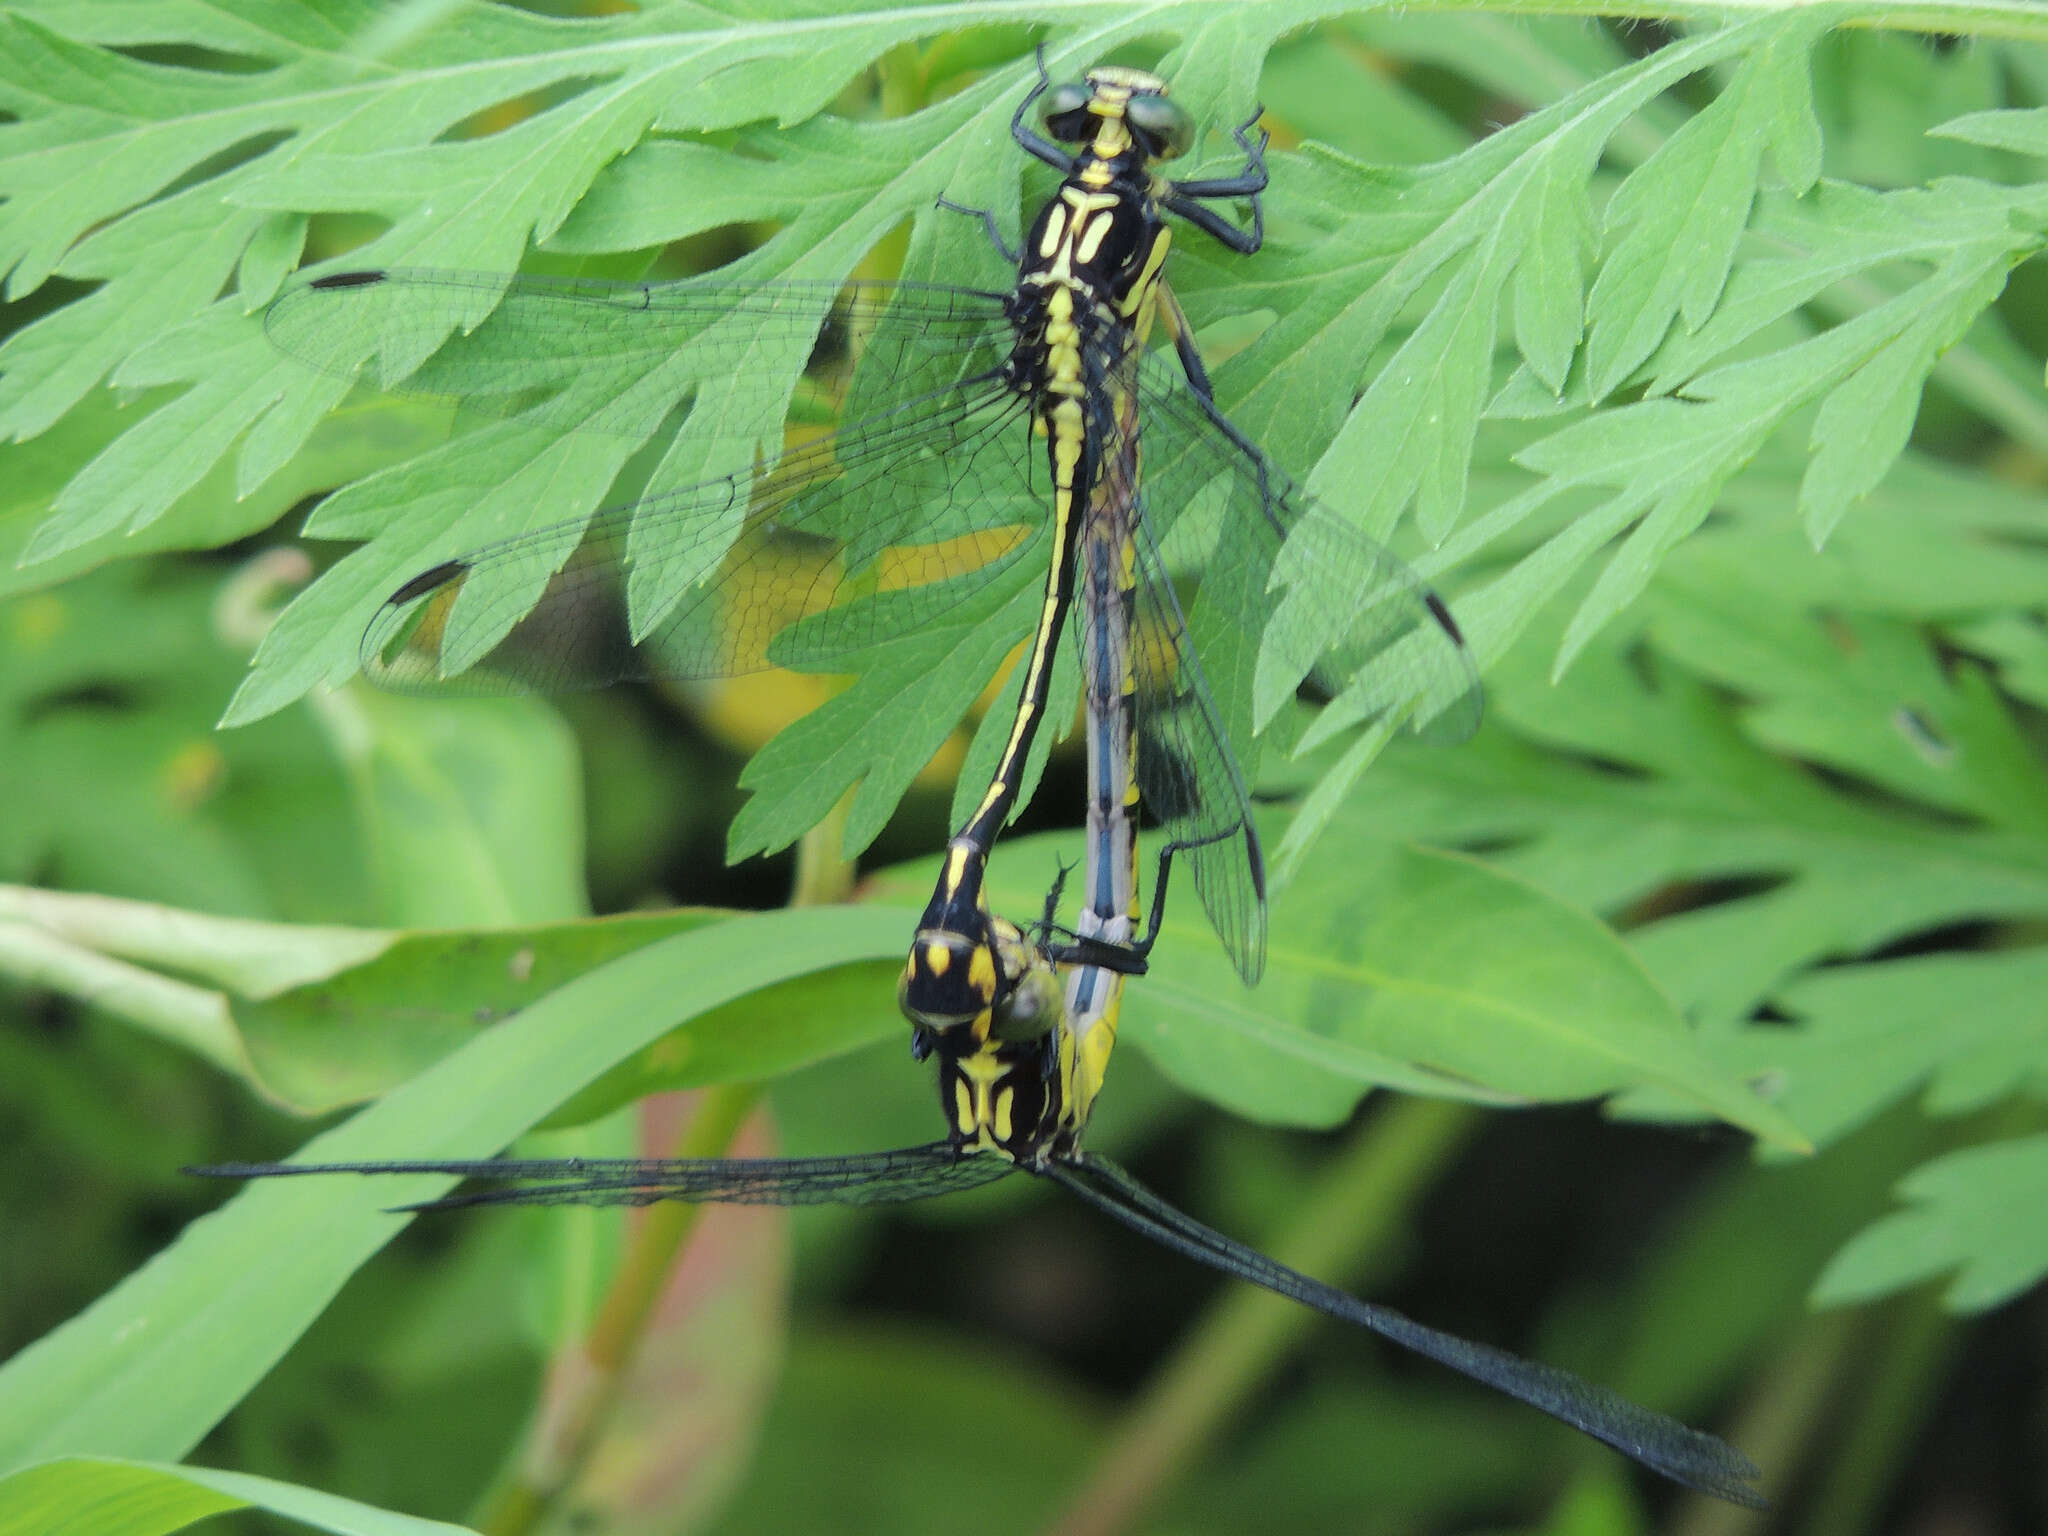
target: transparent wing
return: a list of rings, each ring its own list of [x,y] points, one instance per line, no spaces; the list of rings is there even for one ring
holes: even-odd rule
[[[1145,353],[1131,366],[1143,438],[1139,485],[1120,488],[1129,506],[1134,570],[1132,659],[1139,787],[1146,809],[1196,890],[1218,938],[1248,984],[1263,973],[1267,919],[1263,862],[1241,766],[1258,726],[1304,683],[1320,693],[1342,721],[1387,720],[1441,741],[1461,740],[1476,728],[1482,702],[1476,667],[1447,607],[1400,559],[1293,485],[1188,387],[1171,364]]]
[[[492,1205],[645,1205],[668,1201],[757,1205],[876,1204],[908,1202],[987,1184],[1014,1171],[1016,1165],[1000,1157],[970,1153],[943,1141],[889,1151],[828,1157],[780,1159],[598,1159],[431,1161],[393,1161],[325,1164],[233,1163],[183,1169],[195,1176],[241,1180],[319,1174],[434,1174],[497,1182],[499,1187],[468,1191],[399,1209],[437,1211]]]
[[[1132,656],[1139,795],[1164,845],[1172,849],[1172,868],[1192,882],[1214,930],[1247,986],[1256,984],[1263,972],[1267,931],[1267,907],[1263,858],[1236,752],[1202,674],[1174,584],[1145,518],[1133,524],[1135,590]],[[1249,732],[1240,740],[1249,751]]]
[[[786,379],[807,363],[828,381],[856,356],[872,364],[868,372],[902,399],[927,392],[994,362],[970,360],[992,340],[1001,353],[1011,339],[1002,294],[919,284],[790,282],[749,285],[713,277],[663,283],[633,283],[446,270],[391,268],[329,274],[287,290],[265,312],[265,333],[281,351],[322,374],[361,379],[381,389],[451,399],[493,415],[524,415],[578,429],[646,437],[694,392],[704,414],[732,415],[732,389],[773,377]],[[783,402],[767,391],[774,422]]]
[[[274,304],[266,324],[278,346],[321,371],[351,376],[368,365],[381,384],[580,428],[648,435],[690,398],[678,430],[714,440],[779,443],[787,394],[769,381],[789,378],[807,355],[848,425],[783,453],[776,461],[498,542],[418,574],[388,599],[365,633],[362,664],[374,681],[408,692],[562,692],[637,677],[704,678],[781,665],[817,667],[922,627],[1020,565],[1045,521],[1023,401],[1003,372],[1014,339],[1000,295],[909,284],[614,284],[482,274],[397,270],[344,274],[295,289]]]
[[[1031,484],[1035,453],[1021,398],[996,379],[937,392],[794,449],[762,475],[745,471],[492,544],[414,577],[387,600],[365,631],[361,662],[373,681],[406,691],[447,693],[564,692],[635,678],[689,679],[742,674],[772,665],[818,669],[875,644],[916,632],[1027,561],[1043,535],[1045,511]]]
[[[1386,720],[1441,742],[1462,740],[1476,729],[1483,704],[1475,662],[1446,604],[1397,556],[1295,485],[1160,356],[1148,353],[1133,361],[1146,440],[1144,503],[1173,570],[1200,578],[1201,594],[1189,613],[1198,645],[1214,630],[1261,638],[1252,690],[1259,724],[1303,683],[1311,684],[1348,723]]]
[[[1427,1327],[1390,1308],[1366,1302],[1294,1270],[1205,1226],[1157,1197],[1110,1160],[1087,1153],[1079,1158],[1047,1165],[1045,1173],[1112,1218],[1197,1262],[1266,1288],[1341,1321],[1362,1326],[1399,1345],[1517,1399],[1601,1441],[1660,1474],[1689,1487],[1753,1509],[1766,1503],[1755,1485],[1762,1473],[1748,1458],[1724,1442],[1560,1369]]]

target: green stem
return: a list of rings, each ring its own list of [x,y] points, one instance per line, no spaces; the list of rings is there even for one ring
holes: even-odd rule
[[[1171,1361],[1148,1385],[1114,1432],[1085,1484],[1050,1528],[1057,1536],[1109,1536],[1132,1526],[1160,1491],[1212,1440],[1230,1414],[1277,1368],[1285,1353],[1320,1319],[1310,1310],[1260,1289],[1234,1286],[1214,1303]],[[1392,1100],[1366,1123],[1320,1178],[1271,1252],[1275,1258],[1317,1278],[1338,1280],[1356,1272],[1388,1239],[1479,1118],[1467,1107],[1442,1101],[1404,1098]]]
[[[699,1219],[701,1206],[665,1201],[645,1208],[634,1227],[617,1271],[585,1336],[556,1354],[539,1397],[540,1408],[509,1473],[486,1498],[473,1524],[488,1536],[525,1536],[549,1517],[565,1493],[573,1487],[603,1440],[653,1313],[681,1251]],[[848,795],[800,841],[792,907],[842,900],[851,890],[854,868],[840,853],[851,799]],[[723,1155],[760,1096],[756,1084],[732,1084],[703,1089],[672,1155],[689,1159]]]
[[[855,865],[843,856],[844,839],[853,795],[850,790],[820,822],[804,833],[797,846],[795,879],[789,904],[794,906],[835,904],[849,899],[854,885]]]
[[[680,1251],[701,1215],[701,1206],[668,1201],[645,1208],[636,1223],[615,1276],[584,1338],[556,1354],[540,1396],[541,1409],[509,1476],[487,1498],[473,1524],[488,1536],[521,1536],[537,1527],[578,1479],[598,1447],[621,1398],[627,1375]],[[681,1157],[715,1157],[725,1152],[759,1096],[752,1083],[703,1089],[673,1153]]]
[[[1843,1536],[1874,1529],[1874,1514],[1896,1485],[1913,1437],[1925,1422],[1955,1339],[1955,1325],[1924,1291],[1898,1300],[1871,1319],[1860,1355],[1872,1367],[1857,1384],[1847,1430],[1833,1449],[1806,1527],[1808,1536]]]
[[[1764,1492],[1775,1499],[1792,1481],[1826,1415],[1827,1403],[1838,1389],[1845,1369],[1864,1343],[1856,1314],[1844,1311],[1806,1317],[1792,1333],[1791,1340],[1748,1394],[1741,1416],[1725,1427],[1728,1439],[1754,1458],[1765,1470]],[[1758,1527],[1756,1513],[1700,1494],[1688,1498],[1681,1514],[1673,1523],[1670,1536],[1752,1536]]]

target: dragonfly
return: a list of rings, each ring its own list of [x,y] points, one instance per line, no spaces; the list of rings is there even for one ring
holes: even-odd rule
[[[991,940],[1011,982],[987,1040],[971,1053],[937,1052],[939,1094],[949,1131],[941,1140],[892,1150],[804,1158],[394,1160],[338,1163],[240,1162],[185,1169],[190,1175],[241,1180],[330,1175],[440,1175],[478,1185],[396,1209],[424,1213],[507,1206],[643,1206],[666,1201],[778,1206],[879,1205],[916,1201],[979,1187],[1020,1172],[1050,1180],[1120,1224],[1199,1264],[1281,1295],[1341,1322],[1358,1326],[1566,1423],[1679,1484],[1745,1507],[1763,1507],[1757,1466],[1730,1445],[1564,1370],[1433,1328],[1295,1270],[1198,1221],[1152,1192],[1112,1160],[1081,1145],[1107,1050],[1091,1051],[1068,1006],[1076,990],[1109,1012],[1110,1036],[1123,971],[1056,962],[1045,937],[1058,901],[1057,882],[1034,935],[999,916],[991,920]]]
[[[1247,984],[1263,970],[1267,919],[1264,863],[1239,762],[1254,732],[1253,690],[1239,678],[1218,705],[1196,645],[1258,646],[1256,694],[1271,701],[1308,687],[1351,720],[1402,723],[1451,740],[1472,730],[1480,705],[1475,666],[1447,606],[1391,553],[1292,482],[1219,412],[1193,333],[1164,273],[1173,219],[1248,255],[1263,242],[1264,136],[1234,130],[1245,162],[1235,176],[1170,181],[1156,169],[1191,148],[1193,124],[1157,75],[1107,65],[1054,87],[1041,56],[1037,81],[1012,116],[1012,139],[1062,176],[1014,254],[1019,278],[1008,291],[877,281],[748,283],[715,274],[656,284],[433,270],[355,269],[315,276],[271,304],[265,330],[283,352],[327,374],[458,401],[477,411],[666,444],[661,476],[682,480],[682,463],[721,471],[436,561],[396,588],[369,623],[360,654],[367,677],[403,691],[445,694],[572,691],[626,680],[728,678],[771,666],[844,673],[886,647],[915,645],[948,615],[1041,591],[1012,722],[987,793],[951,843],[907,964],[903,994],[920,1054],[945,1035],[970,1054],[991,1029],[1005,970],[995,963],[983,881],[990,848],[1020,794],[1076,580],[1078,529],[1090,506],[1119,508],[1131,606],[1135,781],[1162,843],[1147,932],[1065,956],[1142,973],[1173,868],[1186,866],[1211,924]],[[839,424],[819,437],[784,434],[791,377],[805,365]],[[1247,201],[1245,229],[1206,204]],[[1155,326],[1170,335],[1174,360],[1148,345]]]

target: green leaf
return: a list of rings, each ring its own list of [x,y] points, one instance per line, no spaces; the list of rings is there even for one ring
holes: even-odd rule
[[[1584,270],[1593,242],[1591,210],[1581,169],[1560,156],[1550,159],[1545,176],[1533,186],[1533,225],[1526,250],[1517,266],[1514,291],[1516,341],[1532,373],[1555,394],[1561,394],[1584,327]]]
[[[939,749],[1000,662],[1013,650],[1038,610],[1042,572],[1031,571],[1028,557],[994,583],[1000,599],[992,610],[971,603],[941,616],[912,636],[868,650],[865,669],[855,684],[786,729],[751,759],[740,781],[755,794],[734,820],[726,848],[729,860],[785,847],[823,817],[849,788],[860,785],[848,817],[844,848],[850,857],[874,840],[905,790]]]
[[[2009,954],[1954,954],[1822,969],[1781,990],[1776,1002],[1787,1022],[1748,1028],[1730,1051],[1782,1080],[1785,1107],[1817,1138],[1830,1141],[1917,1092],[1927,1114],[1964,1115],[2024,1092],[2030,1080],[2048,1068],[2048,1027],[2034,1006],[2048,981],[2048,952],[2033,948]]]
[[[1923,626],[2038,600],[2048,566],[1999,532],[2033,520],[2032,499],[1967,473],[1916,463],[1817,559],[1780,514],[1794,462],[1779,461],[1753,494],[1671,556],[1648,590],[1636,633],[1598,639],[1564,680],[1551,684],[1530,647],[1494,673],[1492,729],[1460,751],[1389,753],[1344,813],[1371,835],[1486,844],[1496,862],[1566,899],[1619,915],[1699,889],[1713,894],[1635,921],[1627,941],[1701,1029],[1701,1044],[1729,1073],[1775,1086],[1774,1098],[1816,1142],[1832,1142],[1926,1079],[1952,1043],[1960,1059],[1986,1064],[2026,1059],[2036,1040],[2018,958],[2010,985],[1985,968],[1968,1029],[1959,1029],[1939,993],[1878,982],[1828,1015],[1877,1033],[1836,1043],[1790,1026],[1855,973],[1843,960],[1968,923],[2048,917],[2048,782],[1996,694],[1969,669],[1947,673]],[[1675,1113],[1674,1101],[1635,1093],[1630,1110]],[[1914,625],[1866,615],[1872,609],[1917,617]],[[1990,1097],[2017,1081],[1990,1072]]]
[[[2048,1136],[2031,1136],[1972,1148],[1935,1159],[1910,1174],[1898,1188],[1912,1208],[1888,1216],[1861,1233],[1834,1257],[1813,1287],[1816,1305],[1843,1305],[1872,1299],[1959,1270],[1942,1299],[1950,1311],[1977,1312],[1999,1305],[2038,1283],[2048,1271],[2048,1232],[2038,1217],[2048,1199]]]
[[[232,1471],[96,1457],[73,1457],[33,1465],[0,1478],[0,1536],[40,1536],[59,1531],[91,1532],[95,1536],[166,1536],[213,1515],[241,1509],[257,1509],[336,1536],[459,1536],[469,1528],[380,1509],[312,1489]]]
[[[362,869],[350,832],[343,781],[310,718],[300,713],[231,739],[217,736],[210,724],[243,659],[222,628],[215,604],[231,588],[231,577],[198,565],[156,569],[137,561],[0,603],[0,802],[0,877],[151,898],[226,914],[330,919],[362,915]],[[271,816],[286,806],[293,823],[290,841],[266,837]]]
[[[0,965],[10,976],[72,996],[200,1054],[282,1109],[311,1116],[375,1098],[577,976],[665,937],[731,921],[730,913],[691,909],[542,925],[409,932],[303,927],[222,919],[148,904],[0,886]],[[689,1022],[577,1094],[557,1118],[580,1124],[656,1091],[770,1077],[901,1033],[891,991],[894,965],[844,967],[796,978]],[[908,908],[895,916],[906,935],[915,918]],[[192,984],[194,976],[219,983],[219,990]]]
[[[181,1457],[246,1393],[320,1312],[343,1282],[408,1223],[389,1206],[432,1196],[452,1181],[414,1178],[386,1180],[283,1180],[247,1188],[78,1317],[0,1366],[0,1468],[71,1454]],[[853,908],[815,908],[750,917],[653,943],[573,981],[472,1042],[304,1149],[312,1160],[480,1157],[495,1152],[587,1083],[683,1021],[790,977],[901,952],[901,914]]]
[[[397,926],[490,926],[571,918],[587,910],[582,871],[581,777],[573,738],[552,709],[534,700],[413,701],[359,689],[322,698],[320,708],[350,776],[376,885],[379,916]]]
[[[1988,111],[1966,114],[1929,130],[1932,135],[2028,154],[2048,156],[2048,107]]]
[[[69,431],[67,412],[102,378],[163,390],[129,432],[74,443],[33,557],[79,559],[157,524],[231,460],[237,495],[271,495],[343,388],[274,356],[251,319],[313,215],[373,213],[389,225],[358,259],[508,269],[535,244],[637,270],[659,245],[766,220],[780,232],[725,270],[734,283],[850,273],[911,217],[910,277],[1000,283],[1001,271],[970,221],[929,211],[941,193],[1012,217],[1022,163],[1003,135],[1032,70],[1022,58],[959,83],[938,72],[891,100],[928,103],[891,121],[822,112],[849,78],[930,27],[916,12],[848,15],[821,56],[812,22],[772,22],[731,37],[611,17],[559,19],[456,7],[397,42],[344,17],[331,31],[238,22],[232,50],[273,66],[257,73],[158,64],[107,45],[129,35],[50,6],[10,21],[18,48],[0,86],[23,129],[0,143],[0,253],[23,292],[51,273],[100,283],[89,299],[53,310],[9,341],[17,431]],[[1767,152],[1793,192],[1812,185],[1819,160],[1807,59],[1830,12],[1761,16],[1627,61],[1551,38],[1530,63],[1562,96],[1439,164],[1390,173],[1325,152],[1276,159],[1273,199],[1312,238],[1241,262],[1182,239],[1173,276],[1199,322],[1270,313],[1273,323],[1217,371],[1220,396],[1241,428],[1370,531],[1387,533],[1410,505],[1432,543],[1469,521],[1470,462],[1494,376],[1501,300],[1514,294],[1514,336],[1530,377],[1555,395],[1568,381],[1582,309],[1592,328],[1591,361],[1566,422],[1522,461],[1540,479],[1452,551],[1459,559],[1590,483],[1618,491],[1534,543],[1460,612],[1490,657],[1602,546],[1640,521],[1560,648],[1559,669],[1621,609],[1767,435],[1820,400],[1806,517],[1819,537],[1887,470],[1919,399],[1919,382],[2040,240],[2039,191],[1961,183],[1972,220],[1894,219],[1959,241],[1886,321],[1740,371],[1710,368],[1751,331],[1714,322],[1747,288],[1735,258]],[[381,596],[433,559],[593,508],[615,491],[635,445],[498,422],[431,453],[411,453],[323,505],[312,531],[371,542],[302,595],[268,636],[228,718],[249,721],[353,669],[356,638]],[[991,634],[937,691],[885,654],[875,685],[775,749],[734,849],[780,847],[859,783],[849,842],[864,847],[955,707],[993,670]],[[1061,38],[1060,68],[1142,34],[1182,39],[1165,65],[1208,123],[1234,120],[1270,43],[1311,13],[1292,5],[1231,19],[1182,2]],[[750,389],[700,392],[743,463],[805,361],[794,346],[750,375]],[[1605,210],[1611,248],[1583,304],[1591,177],[1605,156],[1641,160]],[[1659,343],[1659,388],[1686,387],[1690,401],[1587,418],[1587,404],[1633,370]],[[1727,88],[1689,121],[1672,110],[1673,88],[1720,69]],[[921,691],[928,711],[912,728],[853,732],[857,709],[903,712]],[[656,487],[708,472],[695,440],[653,471]],[[1809,298],[1807,277],[1781,283],[1750,312],[1787,314]],[[53,69],[75,71],[78,88],[60,106],[37,83]],[[787,49],[803,49],[808,68],[792,81]]]

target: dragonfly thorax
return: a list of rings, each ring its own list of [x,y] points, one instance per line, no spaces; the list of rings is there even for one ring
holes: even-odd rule
[[[980,1049],[961,1056],[940,1056],[938,1087],[951,1138],[959,1146],[980,1153],[991,1153],[1034,1168],[1073,1151],[1078,1144],[1085,1098],[1074,1094],[1075,1059],[1072,1036],[1061,1029],[1027,1042],[992,1041]],[[1039,972],[1056,988],[1051,966],[1040,965]]]
[[[1057,285],[1127,316],[1135,312],[1134,300],[1162,269],[1170,230],[1159,206],[1146,152],[1126,139],[1117,153],[1101,158],[1092,145],[1076,157],[1074,166],[1031,223],[1019,256],[1018,293],[1020,303],[1044,302],[1044,290]]]

